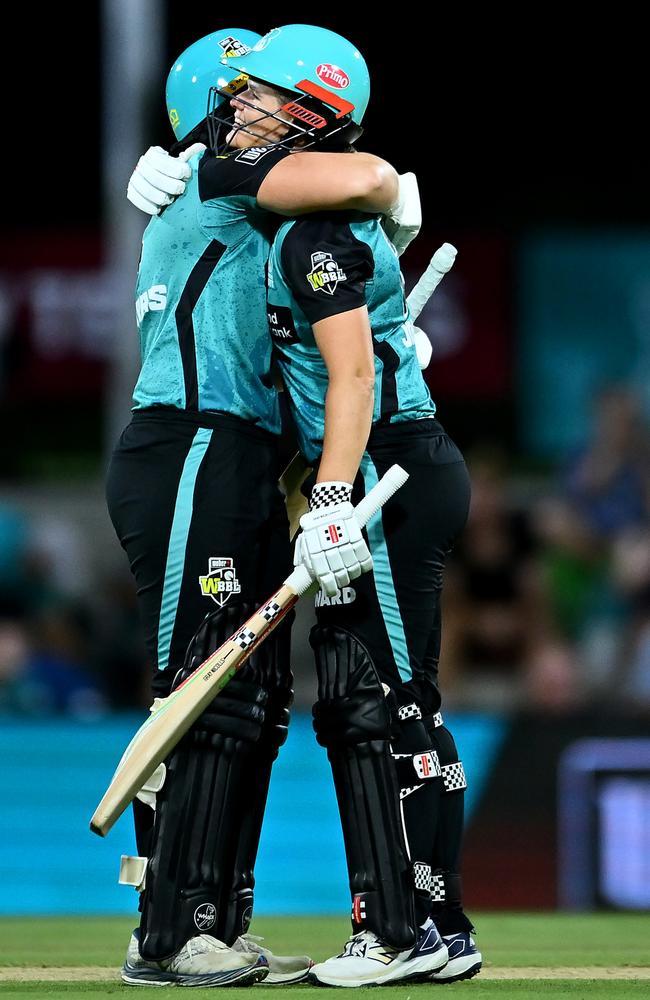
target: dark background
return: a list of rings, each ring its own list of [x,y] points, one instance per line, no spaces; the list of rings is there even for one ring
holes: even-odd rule
[[[155,5],[166,26],[167,56],[160,83],[151,97],[150,141],[165,145],[171,138],[164,107],[164,79],[173,59],[198,37],[224,26],[248,27],[263,32],[276,25],[303,20],[339,31],[359,46],[369,65],[373,89],[361,146],[388,158],[399,170],[414,169],[419,176],[426,221],[450,227],[492,227],[510,233],[537,223],[640,224],[649,222],[646,87],[642,24],[619,5],[605,15],[539,5],[512,8],[507,15],[490,4],[477,11],[474,5],[395,7],[283,4],[231,6],[194,5],[173,1]],[[93,224],[101,218],[100,157],[101,72],[101,4],[87,4],[73,17],[55,7],[17,12],[16,44],[10,47],[9,101],[3,103],[11,124],[7,131],[33,135],[19,168],[5,164],[12,179],[5,184],[4,225]],[[5,197],[17,188],[21,196]]]

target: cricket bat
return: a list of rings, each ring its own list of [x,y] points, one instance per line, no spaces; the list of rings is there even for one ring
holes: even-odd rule
[[[100,836],[105,836],[156,768],[168,755],[217,694],[241,668],[257,645],[266,638],[302,596],[311,588],[313,581],[304,566],[298,566],[271,597],[220,647],[205,660],[183,683],[158,705],[136,733],[127,748],[107,789],[91,819],[90,830]],[[355,508],[357,520],[362,527],[409,477],[399,465],[393,465]]]
[[[433,255],[428,266],[407,298],[407,302],[413,323],[415,323],[433,293],[444,276],[452,268],[457,252],[456,248],[448,243],[444,243]]]

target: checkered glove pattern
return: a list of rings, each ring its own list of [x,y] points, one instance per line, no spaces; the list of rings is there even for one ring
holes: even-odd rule
[[[320,509],[320,508],[345,502],[351,500],[352,489],[352,485],[348,483],[339,481],[316,483],[313,487],[309,501],[310,510]]]
[[[371,555],[355,516],[353,506],[349,500],[332,502],[333,498],[339,496],[340,488],[346,486],[351,490],[350,483],[317,483],[319,500],[327,493],[329,502],[323,506],[316,506],[300,518],[300,525],[302,530],[297,539],[294,554],[294,566],[303,565],[328,597],[335,597],[339,590],[364,573],[372,569],[373,564]]]

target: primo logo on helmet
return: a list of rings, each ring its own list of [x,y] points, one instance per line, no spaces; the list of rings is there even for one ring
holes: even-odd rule
[[[336,89],[344,89],[348,87],[350,83],[350,79],[345,71],[336,65],[327,63],[322,63],[317,66],[316,73],[320,80],[327,85]]]

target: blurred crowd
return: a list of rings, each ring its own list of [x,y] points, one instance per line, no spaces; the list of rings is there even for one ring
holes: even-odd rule
[[[440,667],[445,702],[451,707],[515,711],[525,707],[558,714],[590,706],[637,711],[650,710],[650,436],[635,395],[625,387],[613,386],[597,395],[589,439],[549,476],[515,475],[506,453],[489,445],[466,454],[474,489],[468,525],[446,571],[443,598],[443,644]],[[0,711],[31,715],[62,713],[85,717],[148,704],[149,667],[140,632],[134,590],[124,557],[122,570],[116,568],[115,554],[91,585],[80,587],[74,559],[60,560],[54,538],[16,505],[0,497]],[[311,671],[307,657],[293,669]]]
[[[503,454],[489,449],[468,455],[473,492],[469,522],[457,550],[453,553],[445,583],[441,674],[446,698],[473,707],[515,708],[531,707],[557,713],[585,706],[650,709],[650,436],[636,396],[622,385],[604,389],[595,399],[590,437],[542,484],[512,478]]]

